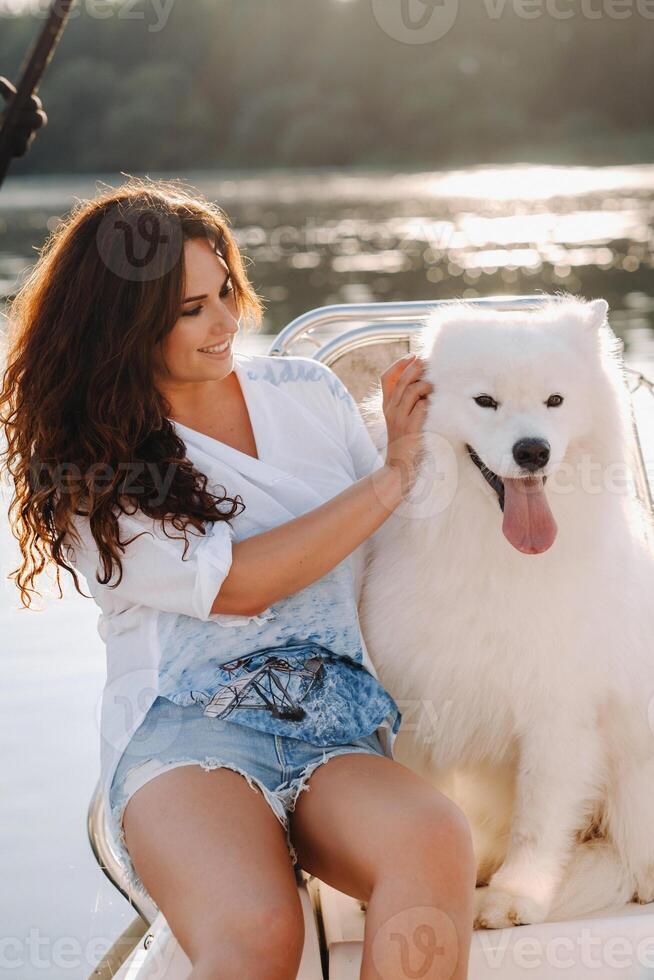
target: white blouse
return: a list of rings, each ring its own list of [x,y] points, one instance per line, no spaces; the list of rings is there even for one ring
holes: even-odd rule
[[[82,546],[67,538],[69,561],[84,578],[100,612],[98,630],[106,645],[107,675],[101,705],[101,790],[108,810],[109,790],[120,756],[160,692],[167,662],[180,647],[180,624],[196,626],[184,634],[184,651],[193,663],[188,637],[196,633],[196,652],[199,657],[211,632],[211,645],[225,662],[239,654],[242,644],[265,638],[249,650],[288,639],[289,620],[269,608],[256,617],[211,614],[211,607],[231,567],[233,543],[286,522],[322,504],[383,464],[351,395],[332,369],[309,357],[250,355],[236,352],[233,365],[249,412],[259,460],[180,423],[174,424],[195,467],[208,476],[207,490],[234,498],[238,493],[246,505],[228,526],[227,522],[207,523],[205,536],[188,527],[189,546],[183,561],[184,538],[171,524],[167,538],[160,523],[140,513],[119,516],[121,540],[134,537],[121,557],[123,576],[118,586],[100,585],[95,576],[101,569],[98,552],[86,518],[75,517],[74,524]],[[356,606],[360,591],[364,544],[327,575],[324,581],[346,574],[355,629],[335,637],[324,645],[356,658],[377,678],[359,627]],[[377,732],[391,753],[395,735],[386,719]],[[319,631],[326,618],[321,615],[311,625]]]

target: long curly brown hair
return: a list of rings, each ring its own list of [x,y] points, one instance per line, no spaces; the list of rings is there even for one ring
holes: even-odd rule
[[[22,604],[29,609],[38,576],[53,562],[61,598],[60,568],[68,570],[82,595],[75,569],[66,560],[66,538],[79,541],[72,520],[74,514],[86,517],[104,567],[98,582],[108,584],[115,570],[122,577],[121,555],[129,542],[119,540],[119,514],[140,512],[160,521],[166,535],[166,517],[184,535],[186,556],[188,524],[204,534],[204,522],[231,520],[244,505],[240,497],[217,496],[207,490],[208,477],[194,468],[168,417],[172,407],[154,385],[154,349],[177,322],[184,293],[184,241],[205,237],[228,266],[238,310],[247,331],[261,326],[262,305],[247,277],[243,260],[221,209],[181,182],[133,178],[75,206],[47,240],[32,271],[8,307],[10,332],[0,398],[0,418],[6,433],[5,463],[15,486],[9,512],[12,533],[20,544],[21,563],[9,576],[20,590]]]

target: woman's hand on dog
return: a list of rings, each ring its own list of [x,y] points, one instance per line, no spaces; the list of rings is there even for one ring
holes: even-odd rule
[[[385,465],[393,468],[400,473],[403,491],[410,489],[416,474],[417,461],[422,442],[421,437],[427,410],[427,397],[433,389],[433,385],[422,377],[427,362],[416,355],[407,355],[392,363],[380,377],[383,395],[383,410],[386,422],[388,437]]]

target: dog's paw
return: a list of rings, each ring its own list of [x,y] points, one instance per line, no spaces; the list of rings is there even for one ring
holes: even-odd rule
[[[528,896],[511,894],[493,886],[476,888],[475,899],[475,913],[474,928],[479,929],[496,929],[544,921],[547,911],[541,904]]]
[[[648,904],[654,902],[654,866],[650,866],[644,873],[636,876],[636,889],[632,900],[640,904]]]

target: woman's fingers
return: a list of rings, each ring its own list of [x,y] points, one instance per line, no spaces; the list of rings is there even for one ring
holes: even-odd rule
[[[424,370],[425,364],[420,358],[416,358],[405,366],[396,380],[389,397],[389,404],[395,406],[399,405],[406,390],[409,385],[417,380]]]
[[[398,409],[398,415],[402,420],[402,424],[407,433],[414,430],[417,424],[420,428],[424,421],[424,415],[427,411],[428,403],[427,398],[434,387],[428,382],[417,382],[409,386]]]
[[[386,455],[386,462],[398,470],[402,475],[402,485],[407,488],[411,485],[416,468],[421,444],[420,435],[424,426],[427,408],[427,397],[433,389],[432,383],[421,377],[427,362],[419,357],[401,359],[390,366],[382,377],[382,386],[384,393],[384,409],[388,439]]]
[[[398,379],[407,366],[411,364],[415,359],[415,355],[408,354],[394,362],[382,373],[380,377],[382,389],[385,398],[389,397]]]
[[[430,382],[420,377],[424,369],[424,365],[420,365],[416,370],[401,378],[393,393],[391,401],[394,407],[402,411],[408,411],[406,403],[407,398],[411,395],[412,399],[411,404],[415,400],[411,394],[416,391],[416,386],[420,386],[418,390],[420,394],[426,394],[430,391],[432,387]]]
[[[432,383],[424,380],[418,380],[409,385],[406,389],[400,406],[409,414],[417,402],[422,401],[424,402],[433,389]]]

